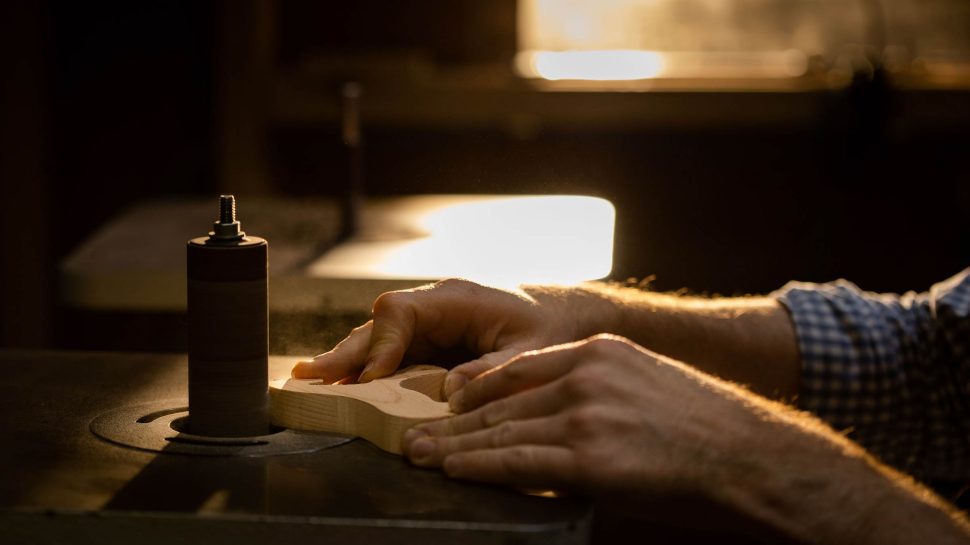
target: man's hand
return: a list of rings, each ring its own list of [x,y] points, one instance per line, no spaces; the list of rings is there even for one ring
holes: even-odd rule
[[[392,373],[404,362],[442,364],[451,359],[457,363],[445,381],[445,394],[450,395],[480,373],[504,362],[522,352],[578,339],[586,335],[584,324],[589,323],[595,304],[575,305],[580,292],[572,291],[567,295],[552,288],[535,288],[516,293],[485,287],[465,280],[449,279],[422,288],[385,293],[378,298],[373,307],[373,319],[355,330],[332,350],[296,365],[291,374],[298,378],[318,378],[330,383],[345,380],[369,381]]]
[[[801,542],[867,543],[964,542],[970,535],[965,519],[939,498],[870,458],[863,450],[815,419],[641,347],[621,337],[602,335],[582,341],[521,354],[501,366],[483,373],[451,397],[450,403],[457,416],[416,426],[403,436],[403,451],[415,465],[442,468],[451,477],[525,488],[571,491],[593,497],[609,507],[640,516],[665,499],[690,498],[689,505],[713,508],[712,513],[732,513],[723,524],[772,533]],[[691,511],[690,516],[714,520],[707,512]]]
[[[356,329],[331,351],[296,365],[292,376],[299,378],[318,378],[329,383],[354,380],[365,382],[393,373],[402,363],[424,363],[454,367],[445,381],[445,395],[449,396],[469,380],[523,352],[575,341],[600,333],[620,334],[640,345],[714,375],[748,385],[753,390],[773,398],[792,398],[797,392],[799,364],[794,330],[787,312],[776,301],[766,298],[706,299],[670,296],[594,283],[574,287],[526,286],[515,292],[489,288],[464,280],[449,279],[425,287],[382,294],[373,305],[373,320]]]
[[[746,394],[740,389],[640,347],[621,337],[601,335],[589,339],[519,355],[504,365],[486,372],[452,396],[449,403],[458,416],[417,426],[404,435],[404,453],[419,466],[442,466],[449,476],[510,485],[575,491],[602,498],[617,497],[635,503],[637,494],[702,493],[721,457],[745,449],[745,435],[760,417],[741,401]]]

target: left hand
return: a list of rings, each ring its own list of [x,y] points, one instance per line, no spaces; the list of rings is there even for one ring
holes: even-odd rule
[[[621,337],[601,335],[586,340],[522,354],[471,381],[449,401],[457,416],[416,426],[404,434],[403,451],[416,466],[442,467],[449,476],[477,481],[507,484],[522,488],[554,489],[579,492],[600,499],[622,499],[625,503],[649,498],[703,494],[725,460],[751,451],[752,431],[769,426],[749,399],[757,397],[744,390],[645,349]]]

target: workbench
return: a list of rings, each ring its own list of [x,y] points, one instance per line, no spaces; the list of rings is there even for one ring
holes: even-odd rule
[[[178,406],[186,397],[187,359],[182,355],[2,350],[0,354],[0,434],[0,543],[135,543],[139,545],[182,543],[463,543],[585,543],[589,541],[592,509],[586,500],[542,497],[500,487],[485,486],[448,479],[439,471],[418,468],[359,439],[313,452],[259,457],[235,456],[199,456],[152,452],[116,445],[95,436],[90,427],[95,418],[122,407],[167,400]],[[287,377],[295,358],[270,356],[270,379]]]

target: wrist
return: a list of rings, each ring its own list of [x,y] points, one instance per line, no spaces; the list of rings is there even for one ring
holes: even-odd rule
[[[640,345],[650,349],[655,349],[654,337],[662,331],[668,331],[675,326],[671,323],[676,317],[657,304],[657,299],[660,295],[631,288],[619,287],[599,282],[590,282],[577,287],[574,305],[591,316],[585,336],[589,336],[601,333],[610,333],[627,338]]]
[[[622,304],[620,299],[612,295],[607,286],[596,283],[589,283],[570,288],[565,299],[566,311],[577,326],[574,335],[577,340],[604,333],[624,335]]]
[[[757,527],[769,528],[798,542],[827,541],[822,536],[841,542],[853,542],[839,528],[821,528],[841,518],[850,518],[859,523],[859,517],[840,512],[838,505],[845,501],[853,486],[850,481],[858,485],[859,474],[867,471],[860,459],[853,459],[813,437],[807,437],[797,428],[771,419],[761,420],[752,414],[754,418],[732,421],[721,448],[716,450],[720,456],[708,466],[707,480],[711,484],[702,490],[710,500],[737,514]],[[822,513],[837,514],[826,517]]]
[[[921,541],[926,534],[942,540],[963,536],[962,523],[948,504],[920,485],[882,465],[858,446],[812,418],[776,406],[737,425],[732,421],[732,440],[723,452],[725,458],[712,465],[708,477],[713,486],[707,487],[710,499],[749,520],[801,542],[880,543],[908,543]]]
[[[607,288],[596,283],[589,283],[578,286],[567,287],[538,285],[522,286],[522,290],[535,300],[538,305],[551,315],[551,319],[560,324],[565,342],[580,340],[601,333],[611,333],[620,334],[621,309],[618,300],[610,296]]]

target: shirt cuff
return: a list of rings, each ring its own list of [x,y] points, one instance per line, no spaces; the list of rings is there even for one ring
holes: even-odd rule
[[[838,430],[861,425],[885,424],[892,418],[894,398],[893,391],[878,356],[870,353],[864,327],[871,324],[872,309],[859,288],[844,279],[824,284],[790,282],[770,295],[779,301],[789,312],[796,334],[801,360],[800,382],[797,403],[799,407],[815,414]]]

